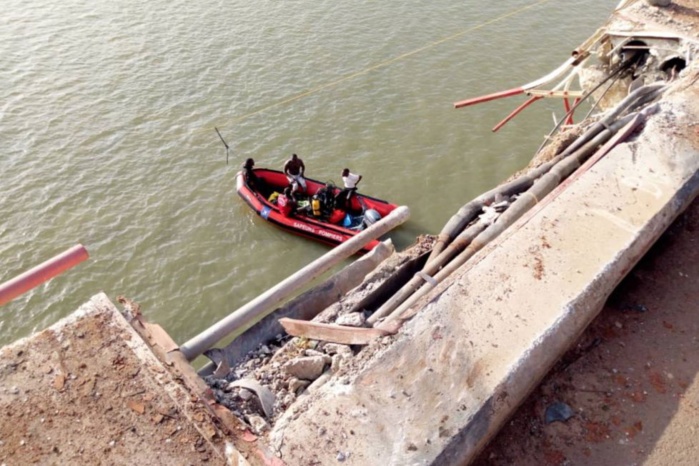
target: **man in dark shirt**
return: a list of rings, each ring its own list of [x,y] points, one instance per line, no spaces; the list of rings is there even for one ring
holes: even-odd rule
[[[296,182],[301,189],[301,193],[306,191],[306,183],[304,177],[305,166],[302,160],[294,153],[290,159],[285,162],[284,168],[284,172],[288,179],[290,184]]]
[[[250,187],[255,187],[257,181],[257,177],[253,171],[255,163],[253,158],[248,158],[243,165],[243,170],[244,176],[246,181]]]

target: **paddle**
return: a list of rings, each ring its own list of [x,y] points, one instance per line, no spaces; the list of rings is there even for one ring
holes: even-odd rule
[[[223,138],[217,127],[215,127],[215,129],[219,137],[224,145],[226,149],[226,163],[228,166],[229,151],[229,147],[225,140]]]

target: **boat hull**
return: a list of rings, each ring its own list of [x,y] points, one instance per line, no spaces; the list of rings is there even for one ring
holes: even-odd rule
[[[296,235],[334,246],[342,243],[354,237],[359,231],[317,219],[309,215],[300,215],[284,216],[279,210],[276,205],[268,200],[271,192],[282,192],[289,182],[281,171],[265,169],[255,169],[253,172],[260,186],[250,186],[243,171],[238,172],[236,176],[236,190],[238,194],[252,210],[265,220],[275,226]],[[368,209],[376,210],[383,218],[398,206],[388,202],[358,193],[352,196],[349,210],[356,212]],[[316,180],[306,179],[307,187],[307,194],[311,196],[326,184]],[[360,252],[368,252],[379,244],[380,240],[373,240],[364,246]]]

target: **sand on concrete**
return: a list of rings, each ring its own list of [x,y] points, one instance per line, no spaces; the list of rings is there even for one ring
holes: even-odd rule
[[[226,436],[201,400],[191,396],[178,380],[161,364],[133,331],[106,296],[101,293],[72,315],[48,329],[4,347],[0,352],[0,410],[3,421],[0,425],[0,463],[9,465],[26,464],[62,465],[73,464],[133,464],[164,465],[227,464],[224,456]]]
[[[694,465],[699,457],[699,443],[697,439],[699,406],[699,271],[699,200],[695,202],[682,214],[612,294],[600,314],[575,345],[561,360],[474,463],[478,466],[520,465],[524,466],[603,465]],[[545,423],[545,409],[556,402],[564,402],[573,409],[574,416],[565,422]]]

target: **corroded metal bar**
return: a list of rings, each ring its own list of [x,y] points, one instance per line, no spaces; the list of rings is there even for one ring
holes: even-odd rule
[[[526,101],[515,109],[506,117],[494,127],[493,126],[492,132],[496,132],[503,126],[522,111],[527,107],[536,101],[544,97],[541,96],[532,96]]]
[[[509,97],[520,94],[524,93],[525,89],[522,87],[518,87],[520,88],[515,88],[482,96],[461,101],[457,102],[453,104],[455,109],[486,102],[497,99]]]
[[[0,285],[0,305],[3,305],[24,293],[32,289],[84,261],[89,257],[87,250],[79,244],[29,270],[14,278]]]

